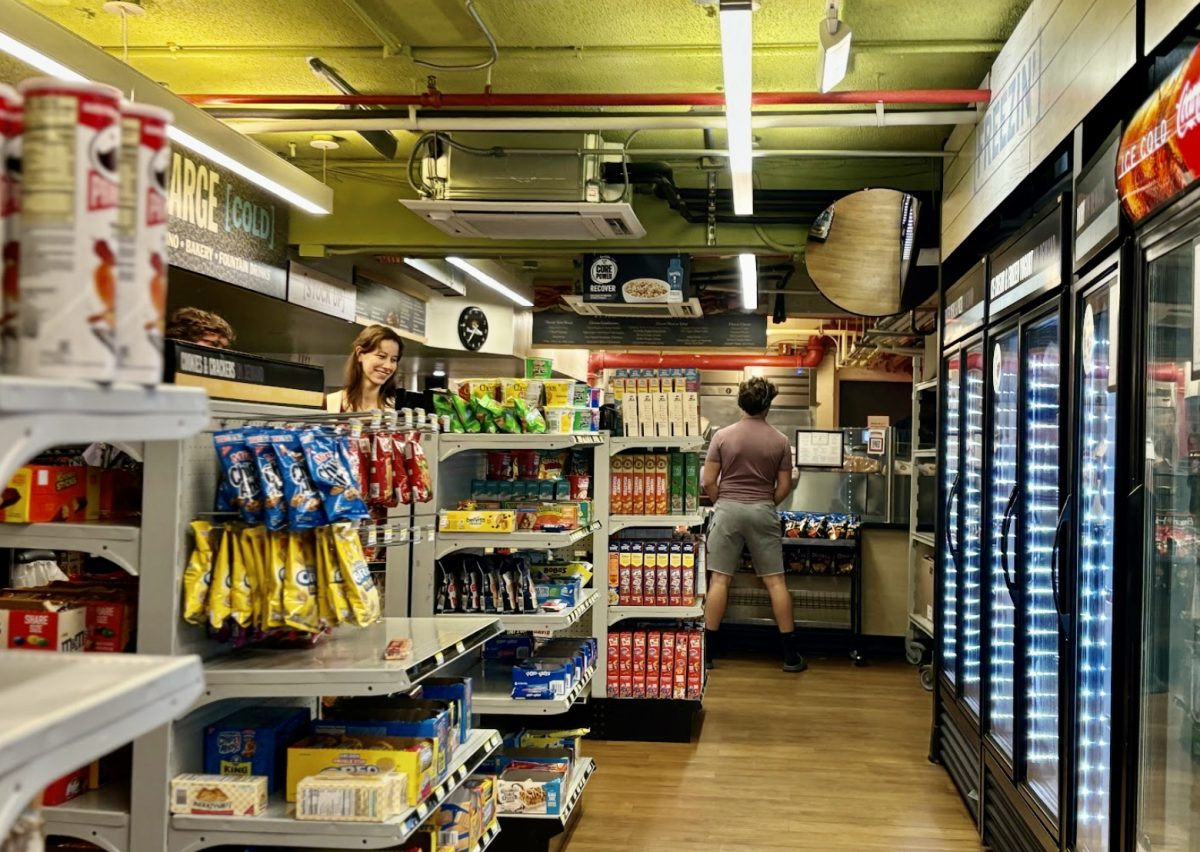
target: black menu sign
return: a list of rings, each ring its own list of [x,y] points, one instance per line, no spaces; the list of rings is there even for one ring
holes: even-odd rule
[[[286,298],[288,254],[288,206],[252,183],[189,150],[176,148],[172,151],[169,179],[168,224],[168,261],[172,265],[280,299]]]
[[[991,256],[989,267],[988,300],[990,316],[995,317],[1000,313],[1060,284],[1062,280],[1061,207],[1056,205],[1040,219]]]
[[[540,312],[533,315],[533,345],[567,347],[647,347],[658,348],[681,347],[763,349],[766,345],[766,315],[742,314],[723,314],[694,319],[664,318],[660,319],[618,318],[582,316],[571,313]]]
[[[357,290],[356,307],[356,320],[364,324],[382,324],[424,339],[426,332],[426,305],[424,301],[374,280],[355,268],[354,283]]]
[[[180,385],[205,388],[211,398],[304,407],[321,408],[324,404],[324,373],[321,368],[233,351],[200,346],[175,340],[166,340],[164,381]]]
[[[1102,149],[1075,180],[1074,259],[1076,270],[1101,251],[1118,233],[1120,208],[1116,182],[1114,176],[1120,143],[1120,134],[1115,132]]]
[[[584,302],[637,303],[680,303],[690,298],[690,256],[682,254],[584,254],[582,270],[582,292]]]
[[[948,343],[958,339],[981,325],[985,317],[986,289],[985,262],[981,259],[961,278],[946,290],[943,312],[943,340]]]

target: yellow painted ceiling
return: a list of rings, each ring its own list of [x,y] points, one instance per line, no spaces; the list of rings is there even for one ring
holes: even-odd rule
[[[305,57],[318,55],[364,93],[412,93],[424,90],[429,72],[413,64],[411,56],[450,64],[485,58],[484,41],[460,0],[142,0],[146,14],[128,20],[130,63],[178,93],[334,93],[307,69]],[[721,86],[719,27],[713,11],[690,0],[476,0],[476,8],[499,42],[500,57],[489,77],[496,92],[716,92]],[[839,89],[976,87],[1030,0],[844,0],[842,18],[854,31],[851,71]],[[337,212],[322,221],[298,216],[294,232],[302,241],[341,247],[393,245],[434,254],[449,242],[411,217],[394,199],[412,194],[403,178],[402,163],[415,137],[398,132],[399,161],[387,164],[354,133],[345,133],[342,148],[332,154],[328,178],[337,191]],[[823,0],[764,0],[754,19],[756,91],[814,90],[815,44]],[[755,172],[762,187],[855,189],[874,184],[926,189],[937,187],[940,160],[756,160]],[[759,148],[899,149],[939,150],[951,127],[766,130],[757,133]],[[118,54],[122,51],[120,19],[101,10],[102,0],[22,0],[86,39]],[[320,174],[320,154],[307,146],[311,134],[272,134],[257,138],[284,156],[296,142],[300,166]],[[641,133],[634,147],[703,147],[699,130]],[[488,72],[440,73],[436,85],[448,92],[480,92],[489,79]],[[685,240],[703,245],[683,224],[650,214],[651,243]],[[753,246],[761,236],[743,225],[720,228],[719,247]],[[705,176],[695,161],[674,163],[681,186],[703,186]],[[800,236],[773,229],[776,240],[794,244]]]

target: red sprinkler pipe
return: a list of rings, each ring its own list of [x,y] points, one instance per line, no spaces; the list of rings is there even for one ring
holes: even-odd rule
[[[736,370],[751,366],[795,368],[817,368],[823,360],[825,351],[818,336],[809,337],[806,353],[793,355],[717,355],[608,352],[594,352],[589,356],[588,373],[595,374],[604,369],[653,368],[694,368],[712,370]]]
[[[451,94],[432,89],[417,95],[364,94],[350,95],[189,94],[181,96],[192,104],[205,106],[230,105],[314,105],[416,107],[433,109],[447,107],[570,107],[725,106],[724,93],[493,93]],[[762,92],[753,95],[753,104],[761,106],[862,104],[973,104],[990,102],[991,92],[987,89],[914,89],[910,90],[872,90],[822,93],[814,92]]]

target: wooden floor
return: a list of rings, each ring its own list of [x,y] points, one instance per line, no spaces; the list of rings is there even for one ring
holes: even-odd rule
[[[777,850],[856,850],[981,850],[974,827],[944,770],[927,762],[931,696],[920,687],[915,669],[899,661],[855,669],[844,659],[810,660],[811,670],[799,675],[783,673],[773,659],[721,659],[711,676],[705,702],[705,719],[699,743],[675,744],[586,741],[598,767],[583,798],[584,810],[567,845],[568,852],[613,852],[617,850],[654,850],[658,852],[773,852]]]

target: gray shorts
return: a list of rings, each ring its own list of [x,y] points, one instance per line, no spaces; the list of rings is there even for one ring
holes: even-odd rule
[[[716,504],[707,535],[708,570],[729,576],[736,574],[744,544],[749,550],[756,575],[760,577],[782,574],[784,569],[780,522],[777,508],[774,503],[743,503],[723,499]]]

